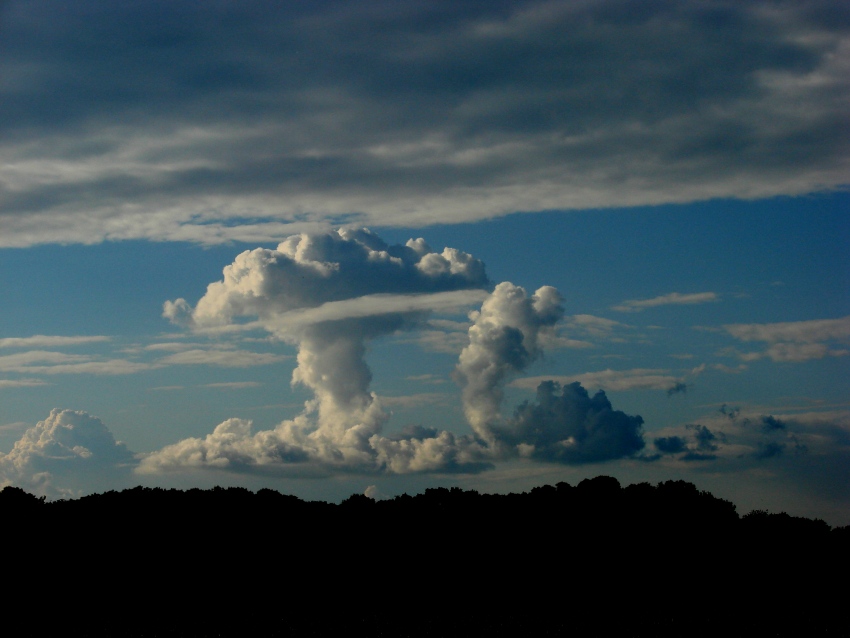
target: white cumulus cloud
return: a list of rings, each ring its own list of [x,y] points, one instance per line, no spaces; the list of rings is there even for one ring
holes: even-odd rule
[[[15,485],[38,494],[57,496],[73,492],[73,485],[88,485],[106,477],[116,480],[129,475],[129,470],[135,463],[134,456],[123,443],[116,441],[111,433],[100,419],[80,411],[54,409],[46,419],[27,429],[8,454],[0,454],[0,485]]]
[[[181,300],[165,307],[165,316],[197,331],[240,325],[246,320],[297,346],[299,352],[291,383],[303,385],[314,393],[301,414],[268,430],[254,432],[250,421],[230,418],[205,437],[189,438],[151,453],[141,461],[138,472],[151,473],[203,468],[241,472],[274,472],[298,476],[329,472],[476,472],[488,468],[495,461],[518,456],[531,445],[508,431],[500,412],[505,384],[539,357],[556,334],[555,329],[564,314],[560,292],[545,285],[532,294],[506,281],[490,291],[483,263],[464,252],[450,248],[434,252],[423,239],[412,239],[404,245],[389,246],[368,230],[345,229],[339,231],[291,236],[275,250],[258,249],[240,254],[224,271],[224,280],[212,284],[194,307]],[[466,327],[466,338],[454,375],[462,388],[464,411],[475,436],[467,436],[416,425],[386,436],[383,431],[393,405],[405,407],[442,398],[431,394],[383,398],[370,391],[371,372],[364,358],[369,341],[401,331],[438,328],[454,332]],[[557,462],[583,462],[632,454],[639,446],[622,442],[603,450],[617,422],[602,421],[601,433],[574,455],[538,454],[539,459]],[[469,312],[469,324],[446,319],[432,320],[432,313],[451,312],[480,302],[480,309]],[[630,425],[625,438],[640,439],[640,418],[618,414]],[[575,428],[579,438],[586,439],[587,425],[559,421],[558,428]],[[593,412],[608,401],[596,396],[586,409]],[[192,350],[169,356],[190,355]]]

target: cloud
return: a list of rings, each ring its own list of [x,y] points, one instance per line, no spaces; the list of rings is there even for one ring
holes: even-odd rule
[[[411,227],[482,219],[517,211],[564,210],[809,193],[847,184],[848,150],[845,140],[848,63],[848,29],[844,6],[812,0],[779,4],[763,0],[743,3],[653,2],[520,0],[512,3],[461,3],[448,6],[401,0],[389,12],[377,1],[202,6],[183,0],[160,5],[90,1],[30,3],[16,0],[4,4],[0,89],[2,246],[26,246],[46,242],[92,242],[137,238],[208,243],[239,241],[261,242],[346,223]]]
[[[727,374],[739,374],[748,368],[745,364],[741,364],[735,367],[730,367],[723,364],[713,364],[711,368]]]
[[[57,336],[35,335],[31,337],[15,338],[4,338],[0,339],[0,348],[44,348],[70,346],[93,343],[110,341],[112,339],[107,336]]]
[[[539,357],[563,315],[562,297],[554,287],[542,286],[532,295],[509,282],[501,282],[489,294],[483,263],[457,249],[435,252],[421,239],[390,247],[370,231],[350,229],[289,238],[275,250],[259,249],[242,253],[224,272],[224,280],[212,283],[194,308],[186,302],[166,307],[165,317],[175,319],[169,308],[181,307],[185,326],[200,331],[253,319],[277,337],[297,345],[298,355],[291,383],[303,385],[314,393],[301,414],[269,430],[254,432],[250,421],[229,418],[204,438],[189,438],[151,453],[141,461],[137,471],[144,474],[204,468],[240,472],[268,472],[299,477],[333,472],[388,473],[434,472],[473,473],[490,468],[494,462],[521,456],[562,463],[580,463],[632,455],[641,447],[640,418],[613,411],[603,392],[590,399],[580,385],[573,386],[558,400],[578,406],[560,410],[580,414],[576,421],[546,413],[558,401],[539,389],[546,405],[525,404],[512,420],[501,415],[505,383]],[[365,361],[366,345],[373,339],[403,331],[436,327],[456,331],[458,326],[467,326],[467,339],[455,369],[455,379],[462,387],[463,408],[474,437],[415,425],[388,436],[382,433],[393,405],[407,407],[444,398],[429,392],[405,397],[380,397],[369,390],[372,375]],[[449,312],[481,300],[481,309],[469,312],[470,325],[431,319],[430,313]],[[571,451],[560,451],[570,438],[578,442]],[[531,423],[538,413],[544,414],[544,425]]]
[[[427,321],[427,327],[417,331],[414,335],[397,338],[401,342],[417,343],[423,350],[430,352],[441,352],[458,355],[468,342],[468,334],[469,322],[464,322],[442,319],[432,319]]]
[[[319,323],[402,313],[431,312],[454,312],[485,299],[488,294],[484,290],[462,290],[446,292],[399,295],[380,294],[366,295],[353,299],[326,302],[317,307],[293,310],[266,320],[264,326],[279,334],[288,334],[304,327]]]
[[[450,248],[435,253],[422,239],[409,240],[406,245],[389,246],[368,229],[341,229],[333,232],[289,236],[274,250],[261,248],[241,253],[224,271],[224,280],[209,285],[206,293],[193,309],[182,299],[166,303],[163,315],[172,320],[179,314],[175,308],[181,308],[196,327],[225,324],[239,316],[258,316],[272,331],[285,336],[306,326],[326,322],[370,317],[374,315],[410,313],[427,310],[430,303],[436,303],[438,310],[462,305],[462,295],[471,295],[476,301],[476,290],[488,285],[483,263],[466,253]],[[467,291],[458,295],[446,294],[457,291]]]
[[[672,436],[668,437],[659,437],[654,439],[653,442],[654,446],[661,452],[665,454],[675,454],[685,451],[687,442],[685,438],[677,436]]]
[[[668,391],[673,387],[682,382],[681,378],[670,375],[669,370],[636,368],[629,370],[615,370],[607,369],[603,371],[591,372],[575,375],[559,376],[537,376],[517,379],[511,383],[512,386],[527,389],[536,389],[539,384],[547,380],[552,380],[562,385],[568,385],[577,381],[586,387],[603,389],[607,391],[652,390]]]
[[[366,344],[375,338],[424,326],[432,312],[454,312],[488,296],[483,288],[489,285],[482,262],[452,247],[436,253],[421,239],[412,239],[404,245],[390,246],[366,229],[345,229],[337,231],[289,237],[275,250],[259,249],[242,253],[224,271],[224,280],[209,285],[206,293],[193,308],[181,302],[187,325],[196,330],[228,325],[253,316],[268,332],[298,346],[297,364],[291,382],[305,386],[315,394],[299,417],[279,424],[274,430],[251,433],[249,423],[238,420],[225,421],[207,438],[186,440],[145,457],[139,471],[154,472],[185,467],[205,466],[243,471],[267,470],[288,473],[337,470],[369,472],[382,471],[474,471],[483,467],[477,445],[467,437],[458,437],[446,432],[435,432],[433,436],[388,439],[380,434],[389,416],[381,399],[369,390],[372,375],[365,361]]]
[[[11,431],[22,431],[26,430],[29,426],[29,424],[25,422],[12,422],[14,423],[0,424],[0,432]]]
[[[184,352],[182,351],[191,350],[197,348],[197,344],[192,343],[170,342],[165,342],[163,343],[158,343],[150,344],[144,347],[144,350],[149,351]]]
[[[241,389],[259,387],[263,384],[259,382],[252,382],[223,382],[206,384],[202,387],[212,388],[231,389]]]
[[[418,383],[427,384],[443,384],[447,380],[437,375],[428,373],[428,374],[417,375],[413,375],[405,377],[405,380]]]
[[[0,379],[0,389],[8,388],[35,387],[49,385],[45,382],[38,379],[18,379],[16,380]]]
[[[419,393],[411,395],[390,397],[385,395],[380,397],[382,404],[391,409],[396,407],[401,408],[408,408],[417,407],[425,405],[440,405],[446,403],[447,395],[440,393],[432,393]],[[433,383],[432,379],[425,382]]]
[[[660,454],[646,458],[650,460],[658,460],[663,455],[679,455],[678,460],[686,462],[705,461],[711,461],[717,458],[716,452],[719,448],[719,444],[727,442],[726,435],[722,432],[717,434],[704,425],[698,424],[689,424],[684,427],[687,434],[676,436],[667,436],[654,438],[653,445]]]
[[[764,463],[773,463],[769,467],[786,475],[801,478],[804,472],[814,472],[825,478],[821,486],[832,485],[845,480],[842,472],[835,473],[835,464],[845,462],[838,459],[850,459],[850,413],[844,411],[789,414],[766,414],[752,410],[730,409],[724,404],[716,414],[700,419],[703,423],[665,428],[652,441],[658,454],[644,458],[653,461],[664,459],[687,463],[699,462],[708,463],[718,472],[765,468]],[[811,482],[811,476],[804,481]]]
[[[171,469],[190,469],[194,468],[244,470],[251,468],[261,469],[265,466],[279,466],[292,463],[297,464],[302,463],[308,459],[308,452],[272,436],[270,432],[259,433],[264,436],[252,436],[252,421],[233,418],[223,422],[204,438],[189,438],[165,447],[159,451],[143,458],[137,471],[144,474]]]
[[[114,375],[132,374],[152,369],[157,366],[153,364],[142,363],[119,359],[98,360],[94,357],[87,355],[72,355],[56,352],[38,350],[0,356],[0,371],[23,373],[28,374],[81,374]]]
[[[157,362],[162,365],[209,365],[221,367],[248,367],[274,364],[290,357],[268,353],[259,353],[241,350],[219,349],[206,350],[202,349],[191,349],[164,357]]]
[[[744,342],[761,341],[771,343],[812,343],[835,340],[850,341],[850,316],[837,319],[814,320],[806,321],[759,324],[730,324],[722,327],[734,337]]]
[[[70,354],[44,350],[29,351],[0,356],[0,371],[30,374],[76,374],[119,375],[132,374],[174,365],[208,365],[222,367],[247,367],[272,364],[291,358],[284,355],[246,351],[225,345],[217,345],[210,347],[200,347],[196,344],[154,344],[143,349],[154,351],[162,350],[175,352],[151,362],[139,362],[126,359],[104,359],[90,355]]]
[[[385,496],[377,486],[373,485],[369,485],[364,491],[364,495],[368,498],[375,500],[382,500]]]
[[[751,361],[768,358],[776,362],[800,362],[809,360],[850,355],[850,349],[841,346],[850,345],[850,316],[837,319],[829,319],[761,324],[729,324],[722,327],[733,337],[744,342],[763,342],[769,345],[764,351],[744,353],[738,355],[743,361]]]
[[[625,331],[631,329],[631,326],[603,318],[585,314],[581,315],[567,316],[559,320],[559,326],[554,330],[548,330],[540,334],[540,344],[548,350],[557,349],[586,349],[595,347],[593,341],[605,341],[620,342],[625,341],[623,335]]]
[[[687,384],[680,382],[676,382],[674,385],[667,389],[667,396],[670,397],[678,393],[683,393],[683,394],[687,393]]]
[[[609,339],[617,339],[619,334],[626,330],[631,329],[632,326],[608,319],[587,314],[580,314],[565,318],[565,330],[590,338]]]
[[[604,392],[599,390],[592,398],[579,382],[561,386],[551,380],[538,385],[536,402],[523,402],[516,410],[505,429],[499,431],[499,438],[518,447],[522,456],[542,460],[573,464],[597,462],[631,456],[640,451],[644,446],[642,430],[643,419],[639,416],[631,416],[613,409]],[[560,387],[561,395],[556,394]]]
[[[625,301],[621,304],[611,308],[621,312],[639,312],[649,308],[668,305],[690,305],[714,302],[719,301],[719,296],[713,292],[682,294],[675,292],[668,294],[649,299]]]
[[[542,334],[551,333],[554,325],[563,315],[562,298],[554,287],[542,287],[529,297],[523,288],[504,281],[496,287],[493,293],[482,305],[481,310],[470,315],[473,323],[469,330],[469,345],[461,352],[456,372],[463,387],[464,412],[476,435],[486,442],[495,442],[491,428],[498,420],[500,407],[504,394],[503,387],[510,377],[522,371],[542,353],[538,342]]]
[[[46,419],[27,429],[8,454],[0,454],[0,485],[15,485],[36,493],[51,496],[69,495],[74,491],[68,486],[88,484],[93,480],[108,478],[113,481],[119,481],[129,475],[130,468],[135,464],[134,456],[123,443],[117,442],[101,420],[84,412],[54,409]]]

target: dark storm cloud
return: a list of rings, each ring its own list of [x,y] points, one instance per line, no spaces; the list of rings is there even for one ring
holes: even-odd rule
[[[758,448],[754,454],[755,458],[760,459],[766,459],[778,456],[784,453],[786,445],[775,441],[767,441],[759,444]]]
[[[694,451],[690,451],[680,457],[680,460],[687,462],[698,461],[708,461],[717,459],[717,455],[709,453],[698,452]]]
[[[673,454],[685,451],[687,442],[683,437],[675,436],[669,437],[659,437],[654,439],[653,443],[659,451],[665,454]]]
[[[723,442],[725,438],[723,434],[716,434],[703,425],[695,424],[686,426],[694,431],[694,438],[696,442],[696,449],[701,452],[712,451],[716,451],[718,447],[717,442]]]
[[[785,430],[787,426],[783,421],[771,415],[766,415],[761,418],[762,427],[765,432],[771,432],[779,430]]]
[[[410,225],[478,219],[514,211],[685,201],[720,196],[752,197],[830,188],[846,180],[848,9],[834,2],[568,2],[314,2],[310,3],[60,2],[7,2],[0,9],[0,157],[4,164],[0,195],[4,245],[142,237],[213,242],[255,236],[260,229],[277,238],[305,229],[286,225],[341,221]]]
[[[718,458],[716,453],[721,446],[728,443],[726,435],[722,432],[713,432],[706,426],[699,424],[689,424],[684,427],[685,433],[684,437],[679,435],[653,438],[653,445],[658,450],[658,454],[643,457],[642,460],[651,461],[656,461],[662,458],[662,455],[672,455],[681,454],[678,459],[685,462],[714,460]]]
[[[681,393],[686,394],[687,392],[687,384],[680,382],[676,382],[674,385],[667,389],[666,393],[668,397],[670,397],[677,393]]]
[[[599,391],[592,397],[578,382],[561,387],[556,383],[551,381],[541,383],[537,390],[537,396],[534,402],[526,401],[517,408],[505,431],[499,432],[499,439],[509,444],[521,446],[534,446],[527,453],[534,459],[573,464],[595,462],[631,456],[645,447],[641,427],[644,420],[639,416],[631,416],[613,408],[604,391]]]

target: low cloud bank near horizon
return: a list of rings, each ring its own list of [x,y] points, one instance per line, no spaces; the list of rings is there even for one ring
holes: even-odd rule
[[[392,246],[367,229],[345,229],[288,236],[276,249],[259,248],[238,254],[194,304],[182,298],[163,303],[163,316],[181,329],[166,342],[138,348],[179,358],[174,364],[246,365],[244,352],[224,341],[203,350],[178,338],[233,334],[238,340],[246,329],[268,333],[264,340],[285,342],[297,348],[297,364],[290,381],[312,392],[299,414],[269,429],[255,430],[252,420],[234,417],[220,423],[204,436],[186,438],[153,451],[134,454],[115,439],[101,420],[84,412],[57,409],[25,433],[8,454],[0,454],[0,485],[16,485],[53,497],[73,495],[100,481],[159,480],[163,475],[210,476],[219,473],[285,478],[432,473],[450,475],[483,473],[502,463],[583,465],[621,460],[639,466],[722,473],[769,471],[796,478],[805,490],[830,486],[837,494],[850,464],[850,419],[846,413],[764,414],[725,408],[700,420],[671,428],[644,430],[644,418],[617,410],[605,392],[651,390],[680,395],[707,367],[705,363],[677,373],[667,369],[606,370],[570,376],[521,376],[550,349],[575,347],[560,331],[604,341],[633,327],[592,315],[566,315],[564,297],[555,287],[543,285],[531,292],[509,282],[491,283],[482,260],[457,248],[434,249],[420,238]],[[374,339],[442,330],[464,336],[453,372],[471,434],[457,434],[426,423],[387,433],[391,405],[434,400],[425,395],[384,400],[371,390],[372,374],[365,357]],[[814,321],[768,324],[729,324],[715,330],[744,342],[839,345],[847,341],[847,318]],[[39,336],[8,341],[7,348],[77,344],[81,338]],[[536,396],[511,408],[504,405],[507,387],[535,390]],[[3,354],[9,367],[42,361],[46,353]],[[280,383],[273,370],[262,381],[235,383]],[[73,355],[56,355],[54,363],[66,364]],[[29,377],[13,383],[42,383]]]
[[[126,482],[137,462],[134,456],[123,443],[116,441],[106,425],[99,419],[83,411],[53,409],[46,419],[27,429],[8,454],[0,454],[0,486],[15,485],[37,494],[54,498],[75,496],[91,490],[87,487],[95,482],[110,478],[118,483]]]
[[[520,0],[508,3],[427,3],[399,0],[389,12],[381,1],[200,5],[182,0],[166,4],[8,0],[0,5],[0,164],[0,247],[131,239],[216,244],[231,241],[261,242],[347,223],[404,227],[475,221],[520,211],[593,209],[740,198],[749,199],[832,191],[846,187],[850,155],[846,140],[850,34],[847,4],[829,0],[718,2]]]
[[[620,419],[626,426],[609,432],[620,437],[620,444],[634,452],[630,466],[662,467],[696,482],[703,478],[740,480],[741,473],[770,477],[772,481],[821,502],[842,522],[847,518],[839,514],[850,501],[846,489],[850,459],[850,412],[842,411],[787,414],[768,414],[725,407],[695,423],[645,433],[645,441],[631,438],[637,419],[611,409],[602,392],[591,398],[578,384],[562,393],[579,396],[580,401],[563,401],[556,384],[541,390],[547,398],[526,402],[505,425],[516,429],[526,423],[522,418],[528,410],[542,409],[551,418],[561,407],[584,415],[573,421],[573,435],[591,432],[595,420]],[[148,455],[130,453],[124,444],[115,440],[102,420],[79,410],[55,410],[43,421],[26,430],[11,452],[0,455],[0,488],[11,484],[47,498],[74,498],[97,491],[104,491],[159,480],[150,467],[140,473],[133,472]],[[294,453],[288,460],[279,456],[266,465],[256,463],[257,440],[274,432],[252,434],[251,421],[229,418],[203,439],[188,439],[179,443],[190,462],[164,469],[184,473],[186,479],[200,471],[212,476],[253,474],[259,476],[317,478],[346,474],[351,477],[392,473],[391,468],[364,472],[363,468],[327,467]],[[586,445],[545,446],[547,431],[539,429],[533,434],[524,433],[536,446],[523,448],[525,462],[573,464],[572,459],[552,458],[552,454],[593,453],[592,436]],[[387,436],[387,441],[421,440],[439,446],[440,432],[426,428],[409,428],[405,433]],[[440,474],[457,474],[488,468],[507,457],[489,458],[481,468],[444,465]],[[516,430],[499,434],[507,446],[519,439]],[[747,495],[751,507],[763,507],[755,494]],[[240,450],[245,454],[241,463],[235,453]],[[776,501],[776,494],[762,497]],[[557,426],[548,435],[558,435]]]

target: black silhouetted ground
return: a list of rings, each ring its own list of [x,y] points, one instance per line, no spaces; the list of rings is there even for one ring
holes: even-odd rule
[[[184,491],[140,488],[48,503],[14,487],[0,491],[4,561],[4,621],[20,635],[131,636],[635,636],[848,636],[846,581],[850,564],[850,527],[832,529],[822,521],[757,511],[740,517],[732,504],[682,481],[622,486],[615,479],[601,476],[573,487],[563,482],[521,494],[496,495],[442,488],[377,502],[357,494],[338,505],[305,501],[266,489],[254,493],[241,488]]]

